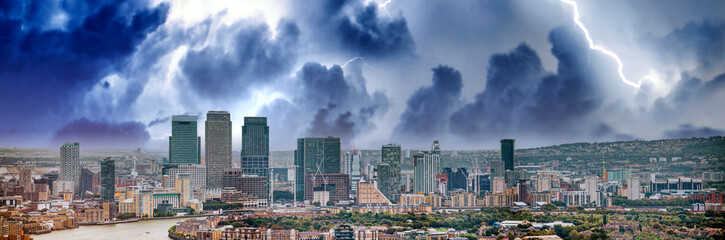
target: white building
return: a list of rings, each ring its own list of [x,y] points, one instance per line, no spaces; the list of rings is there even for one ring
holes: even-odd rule
[[[180,164],[173,167],[168,168],[168,175],[169,177],[165,179],[164,186],[169,187],[175,186],[175,180],[178,174],[187,174],[191,175],[192,185],[195,188],[206,188],[206,168],[204,165],[196,164]]]
[[[415,183],[414,184],[415,192],[431,193],[436,191],[436,175],[441,172],[440,161],[440,148],[437,140],[432,143],[431,151],[425,151],[420,154],[416,154],[414,157]]]
[[[627,179],[627,196],[629,200],[636,200],[640,199],[640,194],[641,196],[640,189],[640,182],[638,177],[631,177]]]
[[[73,183],[70,190],[76,192],[75,190],[79,190],[78,188],[80,179],[80,175],[81,169],[80,169],[79,146],[79,142],[73,143],[66,143],[61,146],[60,151],[60,166],[59,181],[69,181]]]

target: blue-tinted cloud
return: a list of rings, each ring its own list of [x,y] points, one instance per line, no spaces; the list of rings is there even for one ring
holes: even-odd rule
[[[448,117],[450,113],[455,107],[459,105],[462,85],[462,78],[460,72],[451,67],[441,65],[433,69],[433,85],[419,88],[407,101],[407,106],[404,113],[400,116],[400,121],[395,129],[396,136],[401,137],[411,136],[418,137],[434,137],[445,132],[446,127],[448,123]]]
[[[81,118],[70,123],[56,132],[52,140],[53,146],[58,146],[65,142],[80,142],[84,148],[136,148],[143,147],[149,139],[151,135],[145,130],[145,125],[139,122],[123,122],[117,123],[104,120],[94,121],[85,118]]]
[[[125,66],[127,58],[146,37],[165,21],[170,6],[164,3],[149,9],[133,1],[81,1],[60,3],[53,1],[2,1],[0,20],[0,77],[4,86],[0,90],[0,111],[5,116],[0,128],[0,138],[7,139],[4,135],[11,135],[29,133],[36,131],[51,131],[73,118],[75,108],[85,92],[92,88],[104,75]],[[66,18],[56,18],[59,14]]]
[[[719,129],[715,129],[708,127],[696,127],[689,124],[685,124],[680,126],[676,129],[665,131],[665,137],[670,138],[683,138],[700,137],[721,136],[725,135],[725,131]]]
[[[221,34],[230,36],[231,46],[221,45],[208,46],[200,50],[190,50],[180,63],[182,70],[194,91],[203,97],[224,100],[246,94],[248,89],[259,83],[270,82],[289,72],[297,57],[296,51],[300,31],[294,22],[282,21],[277,28],[277,33],[274,37],[266,24],[249,24],[245,22],[238,22],[230,26],[217,30]]]

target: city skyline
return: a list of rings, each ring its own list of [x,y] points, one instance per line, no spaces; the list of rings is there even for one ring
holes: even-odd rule
[[[705,1],[695,4],[679,1],[616,1],[612,3],[559,1],[441,2],[359,0],[334,3],[323,1],[306,4],[283,1],[204,4],[198,1],[78,2],[74,4],[50,4],[43,8],[25,8],[26,1],[10,1],[0,22],[7,27],[3,39],[0,78],[7,87],[0,89],[0,110],[6,117],[0,120],[0,147],[54,148],[65,142],[84,142],[84,148],[166,149],[172,114],[194,115],[201,119],[208,110],[224,110],[232,113],[232,139],[239,140],[244,116],[267,116],[270,129],[270,151],[295,149],[295,138],[339,136],[345,149],[353,145],[370,150],[390,141],[413,148],[425,148],[435,138],[457,149],[495,149],[500,138],[518,138],[520,147],[534,147],[573,142],[593,142],[639,139],[653,139],[725,135],[725,114],[719,104],[722,100],[725,30],[725,18],[718,9],[725,8],[722,1]],[[241,149],[241,142],[233,141],[233,149]]]

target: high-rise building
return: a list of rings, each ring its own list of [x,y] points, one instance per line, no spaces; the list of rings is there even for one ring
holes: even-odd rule
[[[392,144],[382,145],[381,153],[382,159],[382,164],[378,166],[379,186],[382,193],[391,201],[396,202],[400,196],[401,190],[401,160],[402,154],[400,145]]]
[[[441,172],[440,157],[440,148],[437,140],[432,143],[431,151],[425,151],[419,154],[414,155],[414,168],[415,170],[414,175],[415,181],[414,186],[415,192],[430,193],[436,191],[436,175]]]
[[[60,151],[60,171],[59,180],[62,181],[70,182],[74,185],[73,188],[76,195],[80,195],[80,177],[81,171],[79,153],[79,142],[73,143],[66,143],[61,146]]]
[[[175,181],[175,193],[180,193],[180,204],[183,206],[187,206],[189,202],[193,199],[193,194],[192,179],[190,174],[177,174]]]
[[[32,187],[33,183],[32,178],[32,170],[29,168],[24,168],[20,170],[19,175],[19,185],[23,187],[25,192],[29,192],[33,191]]]
[[[627,180],[627,198],[630,200],[636,200],[640,199],[641,192],[640,187],[640,182],[638,177],[629,177]]]
[[[169,138],[169,164],[201,164],[200,145],[200,138],[197,134],[197,116],[175,115],[172,118],[172,134]]]
[[[492,193],[502,193],[506,191],[506,186],[505,181],[503,177],[494,177],[492,183]]]
[[[356,194],[357,190],[357,184],[359,180],[361,180],[362,176],[361,172],[362,166],[360,159],[360,153],[354,149],[352,152],[350,151],[345,152],[345,156],[343,169],[344,168],[342,173],[350,175],[351,181],[351,194]]]
[[[267,125],[267,117],[244,117],[244,125],[242,128],[242,150],[241,155],[242,157],[249,156],[269,156],[269,128]],[[247,167],[252,167],[256,168],[261,167],[268,167],[268,162],[252,162],[246,163],[242,162],[242,168],[247,164]]]
[[[242,128],[242,146],[240,167],[246,175],[254,175],[266,179],[263,186],[257,186],[263,188],[268,189],[271,180],[269,175],[270,171],[269,166],[269,128],[267,125],[267,117],[244,117],[244,125]],[[269,192],[267,189],[265,192]]]
[[[295,176],[297,197],[301,198],[305,196],[305,179],[306,175],[315,174],[339,174],[341,171],[341,155],[340,138],[329,137],[325,138],[299,138],[297,144],[297,150],[295,150],[295,165],[297,166]]]
[[[515,140],[513,139],[502,139],[500,140],[501,146],[501,154],[502,158],[501,158],[505,165],[505,169],[503,170],[509,170],[513,171],[514,169],[515,162],[514,145]]]
[[[328,192],[329,200],[335,202],[349,200],[349,176],[345,174],[310,174],[306,175],[305,184],[305,200],[313,201],[315,192]]]
[[[223,173],[224,169],[232,168],[232,124],[229,112],[225,111],[208,111],[205,126],[205,163],[207,172],[206,175],[207,178],[206,183],[208,189],[217,189],[221,190]]]
[[[447,187],[447,191],[451,191],[459,189],[467,190],[467,179],[468,173],[466,168],[444,168],[442,173],[446,174],[448,180]]]
[[[153,203],[153,190],[140,190],[138,193],[134,195],[134,201],[136,205],[135,208],[135,213],[137,217],[144,218],[153,218],[153,212],[154,208]]]
[[[101,197],[104,202],[110,202],[115,201],[115,161],[108,157],[101,161]]]
[[[90,170],[86,168],[82,168],[81,173],[81,175],[78,186],[79,188],[79,196],[83,197],[88,192],[93,192],[93,179],[95,174]]]
[[[175,186],[175,180],[179,174],[187,174],[191,176],[192,182],[192,186],[198,189],[205,188],[207,179],[206,175],[207,171],[205,165],[195,164],[178,164],[174,165],[167,165],[163,170],[163,174],[169,177],[165,179],[164,186],[171,187]]]
[[[268,180],[268,176],[249,175],[242,169],[227,169],[224,171],[223,184],[224,189],[230,188],[234,188],[234,190],[242,192],[248,195],[252,195],[254,198],[258,198],[267,199],[269,194],[269,189],[267,186]]]

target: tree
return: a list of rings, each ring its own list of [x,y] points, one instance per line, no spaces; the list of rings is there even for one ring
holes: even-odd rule
[[[320,202],[314,202],[313,205],[317,207],[320,207],[321,206]]]
[[[540,208],[544,211],[553,211],[557,210],[557,206],[553,204],[549,203],[545,204]]]
[[[335,202],[334,202],[330,200],[331,201],[328,201],[326,205],[329,206],[335,206]]]
[[[602,220],[603,222],[603,226],[606,226],[607,224],[607,218],[606,214],[603,214]]]
[[[604,240],[608,239],[608,237],[604,229],[595,229],[588,239],[593,240]]]

